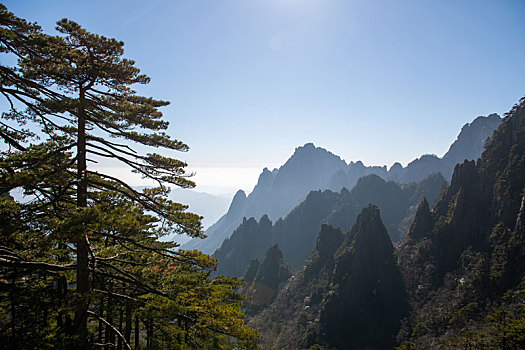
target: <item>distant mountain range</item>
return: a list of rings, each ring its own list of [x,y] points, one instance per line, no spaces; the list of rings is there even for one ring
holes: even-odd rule
[[[254,315],[248,317],[247,324],[258,329],[261,334],[260,345],[265,349],[393,349],[468,349],[525,349],[525,97],[514,107],[491,137],[482,156],[477,162],[465,160],[455,166],[450,184],[432,208],[426,200],[421,201],[408,233],[400,245],[393,246],[387,230],[387,213],[374,205],[364,207],[349,232],[329,225],[322,225],[311,253],[303,268],[296,270],[287,281],[276,267],[287,265],[275,245],[264,259],[266,266],[264,280],[272,282],[273,297],[264,299],[250,288],[247,294],[258,300],[268,300],[266,306],[257,303]],[[249,283],[263,283],[261,277]],[[465,146],[457,142],[457,150]],[[258,263],[249,266],[255,271]]]
[[[305,200],[297,206],[284,218],[279,220],[273,225],[266,214],[257,222],[253,217],[244,221],[223,243],[212,256],[220,261],[216,274],[242,277],[251,259],[263,257],[267,249],[276,244],[280,247],[284,258],[296,269],[302,267],[307,257],[315,245],[318,233],[322,224],[329,224],[344,231],[351,227],[360,211],[371,203],[376,204],[381,209],[390,239],[396,242],[405,236],[408,226],[405,222],[411,223],[417,206],[422,199],[426,198],[433,204],[447,183],[440,173],[431,175],[417,184],[400,185],[390,181],[386,181],[373,174],[361,178],[350,192],[345,187],[339,193],[328,190],[310,192]]]
[[[288,161],[278,169],[271,171],[265,168],[259,177],[258,183],[248,197],[242,190],[236,193],[227,212],[214,224],[205,231],[207,239],[194,239],[183,245],[182,249],[197,249],[211,255],[234,231],[243,221],[243,217],[259,219],[266,214],[269,220],[274,221],[284,216],[305,199],[310,191],[329,189],[338,193],[342,188],[351,189],[361,177],[374,174],[388,181],[394,181],[403,184],[420,181],[433,173],[440,173],[449,180],[456,162],[466,159],[475,160],[481,155],[484,143],[501,122],[501,118],[496,113],[485,117],[479,117],[463,127],[457,139],[451,146],[448,152],[441,158],[434,155],[425,155],[411,162],[405,167],[397,163],[390,168],[375,166],[366,166],[361,162],[352,162],[348,164],[338,156],[324,149],[309,143],[297,148]]]

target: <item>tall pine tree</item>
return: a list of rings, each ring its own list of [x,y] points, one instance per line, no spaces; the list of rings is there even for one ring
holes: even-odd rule
[[[135,349],[146,339],[147,348],[162,346],[168,348],[214,348],[228,345],[230,335],[251,347],[258,334],[243,325],[240,298],[234,291],[240,283],[233,279],[210,279],[210,272],[217,262],[198,252],[175,251],[176,245],[160,242],[156,239],[167,232],[183,233],[195,237],[203,236],[199,216],[186,212],[187,206],[167,200],[168,186],[193,187],[185,171],[186,163],[162,154],[138,152],[144,148],[185,151],[189,148],[184,143],[170,138],[166,131],[168,125],[159,109],[169,103],[137,95],[133,88],[134,84],[147,84],[150,80],[136,68],[133,61],[123,58],[123,43],[88,32],[75,23],[64,19],[58,22],[59,36],[44,35],[37,25],[25,22],[0,7],[0,50],[19,58],[17,67],[2,66],[0,91],[10,105],[10,111],[3,114],[0,135],[10,147],[2,156],[0,166],[2,201],[0,208],[1,220],[14,223],[2,231],[2,276],[12,276],[12,287],[5,291],[14,297],[1,312],[10,317],[12,325],[10,343],[19,347],[21,332],[17,331],[15,315],[28,308],[28,301],[16,297],[36,286],[31,282],[36,273],[44,289],[54,291],[45,298],[35,294],[33,304],[44,305],[42,314],[33,319],[42,321],[38,329],[54,331],[45,339],[35,339],[39,347],[76,347],[87,349],[94,345],[131,349],[133,332]],[[90,169],[88,161],[105,158],[120,162],[145,178],[157,182],[158,188],[137,190],[118,178]],[[21,188],[32,197],[25,203],[16,201],[7,194],[15,188]],[[46,139],[41,145],[28,144],[28,139],[35,132]],[[41,130],[22,128],[25,122],[35,123]],[[68,291],[76,285],[74,296]]]

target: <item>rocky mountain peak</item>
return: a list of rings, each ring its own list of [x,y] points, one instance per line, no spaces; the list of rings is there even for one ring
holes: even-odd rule
[[[273,300],[281,284],[287,280],[291,275],[291,269],[288,263],[284,261],[282,252],[279,248],[277,243],[267,250],[265,255],[261,262],[257,259],[252,260],[245,274],[245,280],[249,283],[244,290],[244,294],[251,298],[251,305],[252,311],[256,310]]]
[[[477,160],[482,153],[487,139],[491,137],[494,130],[501,124],[502,120],[500,116],[494,113],[487,116],[479,116],[470,123],[465,124],[462,128],[455,142],[450,147],[446,154],[443,156],[443,160],[451,166],[457,163],[461,163],[466,159],[473,160]]]
[[[352,240],[351,245],[351,249],[365,261],[371,262],[375,260],[379,261],[391,254],[393,250],[392,244],[385,227],[381,219],[379,208],[376,205],[370,204],[367,207],[363,208],[350,232],[348,239]]]
[[[235,213],[239,211],[244,207],[246,199],[247,198],[245,192],[242,190],[238,190],[234,196],[228,210],[228,213]]]
[[[272,225],[272,221],[269,219],[268,215],[263,215],[260,220],[259,223],[262,229],[271,229]]]
[[[399,326],[398,321],[400,316],[405,312],[406,302],[404,298],[404,288],[398,268],[393,253],[393,247],[386,230],[381,220],[379,209],[374,205],[369,205],[362,210],[350,232],[335,255],[335,267],[331,283],[336,286],[333,291],[326,294],[323,302],[324,306],[321,311],[318,338],[319,342],[337,348],[388,348]],[[377,322],[377,317],[381,317],[381,322]]]
[[[332,256],[339,247],[344,238],[343,233],[339,230],[331,226],[332,225],[323,224],[319,233],[317,240],[315,249],[319,254],[319,256],[322,261]]]
[[[327,150],[321,147],[317,147],[312,143],[308,143],[303,146],[296,148],[294,153],[279,170],[281,174],[285,169],[294,168],[298,166],[306,166],[310,169],[312,165],[311,162],[326,165],[333,169],[330,175],[338,169],[346,167],[347,163],[338,156]]]
[[[267,167],[265,167],[260,175],[257,183],[257,187],[260,187],[265,188],[271,185],[275,177],[275,173],[270,171]]]
[[[406,237],[410,240],[417,240],[428,236],[429,233],[431,233],[433,226],[433,220],[428,201],[427,201],[425,197],[419,205],[413,222]]]

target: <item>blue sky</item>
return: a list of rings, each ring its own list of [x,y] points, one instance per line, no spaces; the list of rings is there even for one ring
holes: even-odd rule
[[[189,144],[191,152],[176,155],[188,162],[197,173],[196,181],[202,190],[216,191],[222,186],[229,191],[236,187],[251,190],[262,167],[279,167],[293,152],[296,147],[312,141],[349,161],[362,160],[365,164],[391,166],[396,160],[404,164],[426,152],[443,156],[463,125],[479,115],[506,112],[525,92],[525,1],[443,1],[297,0],[179,1],[157,0],[147,1],[35,1],[17,0],[3,2],[16,15],[39,23],[48,32],[54,32],[54,22],[64,17],[74,20],[93,32],[124,41],[126,53],[153,81],[138,90],[142,93],[173,102],[164,112],[173,136]]]

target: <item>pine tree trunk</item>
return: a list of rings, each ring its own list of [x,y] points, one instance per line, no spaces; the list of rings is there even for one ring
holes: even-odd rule
[[[12,279],[12,287],[10,292],[10,296],[11,318],[11,338],[12,336],[11,342],[12,344],[16,344],[17,340],[16,339],[16,324],[17,320],[16,311],[16,297],[15,299],[16,291],[16,266],[13,270]]]
[[[67,304],[67,291],[68,285],[66,276],[60,276],[57,281],[58,285],[58,294],[60,302],[59,307],[60,311],[58,312],[57,319],[57,325],[60,333],[61,331],[63,334],[70,335],[71,327],[71,322],[69,312],[62,309],[63,306]]]
[[[121,308],[119,308],[119,324],[118,329],[120,333],[121,334],[122,334],[123,328],[123,309]],[[118,337],[117,342],[117,350],[122,350],[122,341],[121,337]]]
[[[153,325],[151,316],[149,315],[148,314],[147,325],[147,338],[146,336],[147,342],[147,350],[150,350],[152,346],[153,328],[152,324]]]
[[[98,343],[102,343],[102,338],[104,325],[102,321],[100,320],[99,319],[98,330]],[[99,317],[102,318],[103,318],[104,306],[104,296],[102,296],[100,301],[99,312]]]
[[[131,344],[132,321],[132,308],[131,303],[128,302],[126,305],[125,327],[125,336],[124,334],[125,339],[128,344]]]
[[[139,327],[139,317],[137,314],[135,317],[135,349],[139,349],[139,338],[140,334]]]
[[[88,300],[89,292],[89,282],[88,247],[85,236],[85,233],[81,227],[77,233],[77,293],[79,298],[75,316],[75,324],[78,350],[84,350],[89,348],[87,324],[88,316],[87,312],[89,304]],[[87,207],[87,181],[86,140],[86,120],[83,105],[85,98],[85,90],[80,86],[78,114],[77,149],[77,208],[80,210]]]
[[[106,319],[109,324],[113,325],[113,303],[111,294],[109,294],[108,297],[106,309]],[[114,344],[113,339],[114,341],[113,330],[108,326],[106,326],[105,341],[106,344]],[[109,290],[112,290],[112,285],[111,283],[107,286],[109,286]],[[111,348],[108,346],[106,346],[106,349],[108,350]]]

